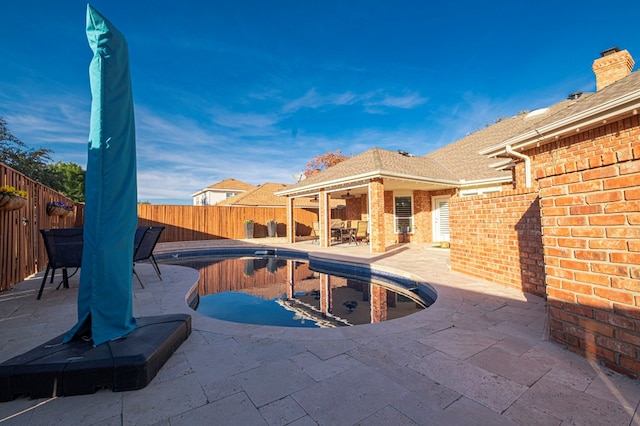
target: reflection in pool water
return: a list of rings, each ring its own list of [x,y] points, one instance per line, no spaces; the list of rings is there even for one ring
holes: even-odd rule
[[[428,304],[417,292],[393,287],[383,282],[369,282],[313,271],[308,262],[295,259],[276,257],[260,257],[226,258],[207,256],[203,257],[188,257],[178,260],[172,258],[170,263],[196,268],[200,271],[198,312],[217,319],[242,323],[294,327],[337,327],[380,322],[409,315],[425,308]]]

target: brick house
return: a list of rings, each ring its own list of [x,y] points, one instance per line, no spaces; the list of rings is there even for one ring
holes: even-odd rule
[[[631,73],[635,62],[627,51],[612,48],[593,63],[597,90],[593,93],[575,93],[555,105],[507,118],[423,157],[374,148],[294,185],[278,191],[277,195],[288,197],[288,222],[292,224],[296,197],[314,196],[320,199],[321,246],[331,246],[328,208],[331,198],[346,198],[347,219],[368,220],[372,252],[384,252],[388,246],[400,242],[434,243],[450,241],[452,269],[546,298],[549,306],[549,335],[552,340],[590,359],[633,377],[640,377],[640,121],[640,73]]]
[[[371,252],[384,252],[388,246],[399,242],[438,243],[451,241],[452,230],[450,224],[450,202],[456,197],[468,197],[474,195],[496,193],[513,188],[513,162],[509,159],[497,159],[478,153],[501,141],[517,136],[572,105],[574,101],[566,100],[549,108],[502,119],[494,124],[424,156],[416,156],[403,151],[395,152],[378,148],[373,148],[295,184],[276,191],[276,195],[287,197],[291,213],[297,204],[312,196],[320,201],[321,246],[331,245],[328,208],[335,199],[345,200],[347,220],[368,220]]]
[[[550,317],[550,336],[552,340],[606,366],[634,377],[640,377],[640,121],[640,73],[631,73],[635,62],[627,51],[611,48],[593,63],[597,92],[576,98],[571,107],[537,124],[535,128],[483,150],[482,155],[514,158],[515,191],[490,200],[473,200],[461,207],[479,215],[494,206],[493,215],[500,215],[511,206],[521,214],[515,223],[512,248],[518,253],[518,276],[510,276],[511,284],[547,298]],[[491,256],[464,266],[463,253],[452,251],[452,263],[458,269],[476,275],[498,272]],[[462,231],[471,227],[466,217],[458,217]],[[481,244],[476,244],[473,251],[482,251]],[[535,255],[539,249],[545,256]],[[479,206],[488,201],[489,207]]]

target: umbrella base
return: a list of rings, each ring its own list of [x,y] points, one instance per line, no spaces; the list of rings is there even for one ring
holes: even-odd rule
[[[138,318],[136,329],[122,338],[93,347],[91,343],[81,340],[75,340],[65,344],[61,344],[65,334],[61,335],[23,354],[6,361],[0,365],[0,402],[5,402],[21,396],[37,398],[91,394],[101,389],[110,389],[115,392],[141,389],[147,386],[164,364],[191,333],[191,317],[185,313],[168,315]]]

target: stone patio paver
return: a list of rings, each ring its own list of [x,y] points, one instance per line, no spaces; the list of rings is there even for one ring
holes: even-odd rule
[[[148,263],[135,266],[145,283],[143,290],[134,279],[134,314],[138,316],[191,313],[193,332],[144,390],[116,393],[102,389],[91,395],[30,400],[24,397],[0,404],[0,425],[88,424],[115,425],[247,424],[256,425],[416,425],[435,424],[458,425],[553,425],[568,424],[640,426],[640,381],[628,379],[544,340],[545,300],[449,270],[448,251],[417,244],[401,245],[382,255],[369,253],[367,245],[343,245],[324,249],[310,243],[285,244],[280,239],[267,242],[275,246],[310,251],[316,256],[358,261],[384,270],[413,275],[432,284],[439,296],[435,304],[420,313],[384,323],[329,330],[293,329],[230,323],[202,316],[188,308],[184,297],[197,280],[196,270],[161,263],[162,280],[158,279]],[[67,331],[76,321],[77,274],[71,278],[71,289],[55,290],[55,285],[47,284],[41,301],[35,300],[42,274],[26,280],[0,296],[0,362],[9,359]],[[159,244],[155,253],[175,252],[182,249],[249,245],[259,250],[267,241],[207,241]]]

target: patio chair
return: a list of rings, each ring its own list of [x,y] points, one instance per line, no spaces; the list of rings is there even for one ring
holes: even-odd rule
[[[65,288],[69,288],[68,279],[67,268],[81,268],[83,245],[83,228],[63,228],[61,229],[46,229],[40,230],[45,245],[48,261],[45,273],[37,297],[38,301],[41,298],[49,271],[51,270],[51,282],[53,282],[56,269],[62,269],[62,274],[63,278],[58,288],[63,284]]]
[[[133,272],[139,282],[142,288],[145,288],[135,269],[135,263],[142,261],[149,260],[160,280],[162,281],[161,272],[154,256],[153,251],[165,226],[152,226],[150,227],[139,227],[136,232],[134,240]]]
[[[362,241],[369,242],[368,235],[368,221],[358,221],[355,230],[351,236],[351,241],[357,244]]]
[[[312,238],[312,243],[317,242],[315,241],[319,242],[320,231],[319,226],[319,222],[315,221],[313,222],[312,223],[312,234],[313,240]]]

